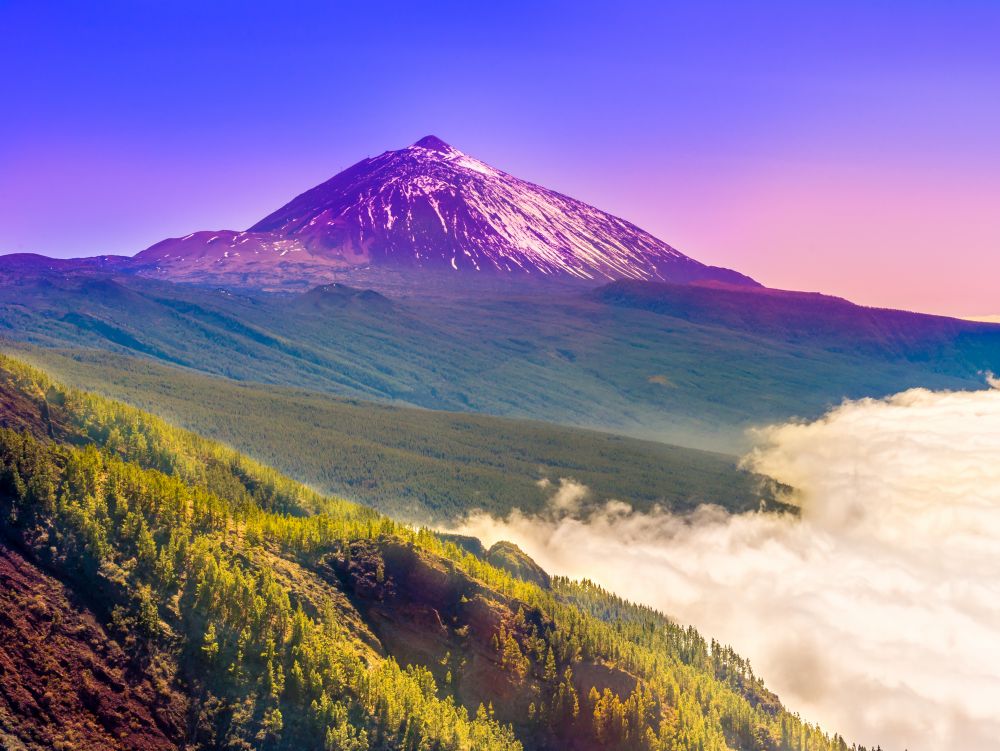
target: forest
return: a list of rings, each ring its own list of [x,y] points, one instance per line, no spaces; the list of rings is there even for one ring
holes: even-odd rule
[[[977,388],[984,370],[997,370],[1000,359],[1000,333],[982,325],[958,323],[942,332],[919,316],[881,318],[868,308],[854,311],[864,319],[876,318],[871,327],[846,328],[833,339],[814,336],[815,319],[794,308],[764,306],[782,325],[747,325],[761,300],[746,300],[733,310],[697,304],[667,313],[655,301],[609,293],[601,296],[575,286],[465,279],[452,287],[429,275],[399,274],[405,288],[386,289],[387,279],[363,277],[349,280],[354,289],[328,285],[297,295],[214,288],[129,277],[105,277],[43,270],[0,274],[0,335],[17,342],[52,347],[82,347],[145,358],[239,381],[300,388],[345,397],[451,411],[533,419],[611,431],[688,446],[741,454],[747,447],[744,428],[795,417],[816,417],[844,398],[885,395],[909,388]]]
[[[548,588],[520,579],[426,529],[398,522],[370,508],[317,492],[229,448],[122,403],[57,384],[43,373],[5,356],[0,362],[0,529],[3,543],[75,591],[129,656],[134,671],[150,677],[158,691],[181,697],[174,747],[193,749],[499,749],[638,749],[644,751],[862,751],[784,708],[739,654],[651,610],[630,604],[594,585],[555,577]],[[37,730],[50,747],[83,749],[69,728]],[[1,644],[0,655],[18,645]]]
[[[536,421],[421,409],[340,398],[318,392],[236,381],[130,356],[75,349],[21,347],[13,351],[75,386],[130,403],[188,429],[223,442],[315,488],[365,503],[397,518],[419,522],[450,522],[477,508],[502,516],[517,508],[529,512],[540,512],[552,492],[538,483],[568,477],[586,485],[592,493],[582,503],[584,511],[616,498],[626,498],[638,509],[656,506],[684,512],[707,502],[735,511],[756,509],[762,501],[777,508],[776,494],[765,478],[738,470],[735,456]]]

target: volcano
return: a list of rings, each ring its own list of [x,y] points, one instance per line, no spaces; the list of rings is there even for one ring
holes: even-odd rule
[[[635,225],[575,199],[512,176],[458,150],[435,136],[426,136],[410,146],[361,161],[297,197],[245,231],[203,231],[163,241],[136,255],[132,265],[136,272],[176,281],[207,281],[265,288],[321,284],[334,278],[336,271],[359,268],[425,269],[445,273],[490,275],[515,274],[599,282],[623,279],[685,283],[698,281],[757,286],[755,281],[735,271],[699,263]]]

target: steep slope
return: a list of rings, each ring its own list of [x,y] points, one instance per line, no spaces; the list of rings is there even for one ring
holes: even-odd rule
[[[123,664],[112,647],[108,675],[97,677],[127,697],[145,697],[145,680],[158,680],[155,665],[174,664],[184,718],[184,748],[193,751],[240,748],[375,751],[431,749],[474,751],[775,751],[845,751],[849,746],[786,711],[738,655],[648,609],[634,607],[588,584],[556,579],[550,591],[511,576],[424,530],[415,530],[359,506],[317,494],[229,450],[121,404],[61,387],[38,372],[6,359],[7,383],[65,406],[65,415],[82,446],[72,446],[0,428],[0,532],[21,547],[25,563],[56,576],[78,596],[94,604],[95,623],[131,646]],[[115,731],[121,697],[103,697],[100,684],[83,681],[87,706],[71,706],[72,696],[57,699],[71,713],[60,721],[85,727],[94,705],[110,711],[103,716]],[[5,741],[32,728],[57,734],[63,726],[14,704],[0,727]],[[19,621],[42,609],[35,597],[13,597],[3,616]],[[132,728],[149,748],[167,748],[174,724],[161,722],[162,738],[149,726]],[[12,574],[18,591],[38,591]],[[117,670],[126,665],[135,672],[129,683]],[[44,651],[26,650],[25,659],[42,659]],[[134,706],[134,719],[141,724],[144,702]],[[58,638],[45,648],[62,648]]]
[[[153,680],[154,666],[149,665],[149,674],[138,672],[122,645],[107,632],[93,612],[80,604],[73,591],[0,541],[0,748],[16,751],[40,751],[57,748],[84,748],[90,751],[165,751],[179,747],[185,734],[184,719],[188,698],[169,685],[169,674]]]
[[[163,278],[284,289],[331,280],[336,270],[360,266],[418,268],[452,272],[509,273],[573,278],[590,282],[625,278],[681,282],[707,279],[755,286],[754,281],[734,271],[703,265],[635,226],[582,202],[509,175],[459,151],[434,136],[427,136],[409,147],[365,159],[296,198],[244,232],[200,232],[161,242],[135,256],[134,268]]]

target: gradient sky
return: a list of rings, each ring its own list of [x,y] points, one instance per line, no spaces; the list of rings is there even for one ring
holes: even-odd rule
[[[628,218],[701,261],[734,267],[771,286],[825,291],[872,304],[968,315],[1000,314],[1000,1],[978,2],[629,2],[470,3],[79,1],[0,0],[0,103],[0,252],[30,251],[62,256],[136,252],[161,239],[199,229],[244,228],[300,192],[366,156],[401,147],[431,132],[491,164]]]

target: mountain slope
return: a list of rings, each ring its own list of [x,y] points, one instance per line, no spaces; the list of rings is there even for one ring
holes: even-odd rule
[[[542,512],[560,478],[572,478],[591,489],[582,507],[595,509],[612,499],[626,498],[639,510],[655,506],[685,512],[707,502],[735,511],[753,510],[772,496],[759,477],[737,470],[735,457],[538,422],[410,408],[335,398],[321,393],[232,381],[142,359],[95,351],[34,348],[17,353],[69,384],[127,402],[237,449],[317,489],[359,501],[398,518],[420,522],[455,522],[475,507],[503,517],[516,508],[531,513]]]
[[[649,609],[632,606],[587,583],[550,580],[551,590],[519,579],[425,530],[415,530],[357,505],[322,496],[225,448],[119,403],[60,387],[38,372],[5,358],[0,364],[0,388],[18,408],[17,423],[23,424],[36,404],[34,431],[0,430],[0,534],[23,550],[24,559],[89,603],[97,624],[130,646],[125,656],[111,649],[108,673],[98,678],[132,695],[117,671],[126,659],[141,701],[129,709],[137,722],[158,699],[141,688],[166,665],[178,698],[149,748],[380,751],[431,749],[454,751],[774,751],[846,751],[847,745],[786,711],[741,657]],[[0,717],[0,738],[29,737],[25,749],[44,749],[46,734],[63,726],[18,705]],[[101,684],[92,684],[83,708],[73,705],[59,722],[87,723],[101,716],[117,731],[114,697],[102,698]],[[1,617],[18,621],[40,611],[37,598],[14,598]],[[29,662],[42,656],[20,641],[4,646]],[[171,743],[178,711],[184,716],[184,742]],[[59,413],[61,427],[48,439],[52,411]]]
[[[135,256],[134,269],[163,278],[277,288],[328,281],[336,270],[360,266],[418,268],[452,272],[509,273],[572,278],[590,282],[618,279],[666,280],[682,283],[701,279],[756,286],[754,281],[734,271],[705,265],[690,258],[636,226],[572,198],[516,178],[467,155],[430,135],[408,147],[363,160],[296,198],[244,232],[199,232],[159,243]]]
[[[742,429],[762,422],[816,416],[845,398],[878,397],[916,386],[941,389],[982,388],[984,371],[1000,372],[1000,326],[863,308],[842,303],[850,318],[871,322],[859,329],[824,329],[819,336],[813,320],[781,297],[677,284],[649,295],[624,297],[534,280],[511,281],[478,275],[429,293],[384,296],[330,286],[298,297],[274,293],[240,293],[126,277],[113,280],[70,274],[46,274],[0,284],[0,335],[36,344],[75,348],[90,347],[143,356],[239,380],[298,387],[360,399],[400,402],[427,408],[531,418],[625,433],[664,442],[735,453],[743,450]],[[753,311],[765,302],[776,311],[770,320]]]
[[[143,674],[133,669],[125,649],[101,624],[97,615],[81,604],[73,591],[0,540],[0,648],[0,749],[84,748],[90,751],[167,751],[179,747],[184,736],[184,715],[188,710],[186,697],[170,685],[169,676]]]
[[[618,281],[594,289],[589,296],[611,306],[646,311],[669,317],[784,342],[820,348],[833,352],[856,353],[908,360],[945,360],[941,367],[962,365],[962,354],[954,343],[979,337],[987,349],[990,345],[1000,353],[1000,328],[995,324],[906,311],[860,306],[842,298],[816,293],[698,283],[687,285],[650,282]],[[983,368],[984,364],[965,363],[970,369]]]

